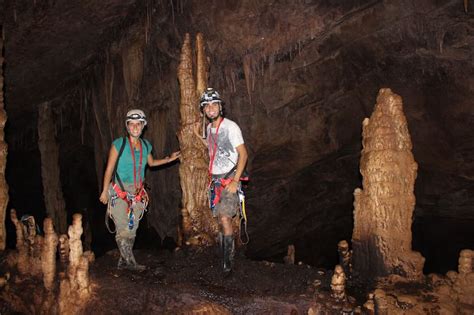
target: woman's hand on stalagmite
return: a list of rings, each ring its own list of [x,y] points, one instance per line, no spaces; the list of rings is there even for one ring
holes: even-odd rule
[[[169,162],[175,161],[175,160],[180,158],[181,156],[181,155],[180,151],[175,151],[177,152],[173,152],[169,158]]]
[[[108,202],[108,193],[107,191],[103,191],[100,196],[99,200],[104,204],[107,204]]]

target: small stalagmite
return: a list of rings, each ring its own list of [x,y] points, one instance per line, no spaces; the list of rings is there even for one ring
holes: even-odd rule
[[[474,250],[465,249],[460,252],[458,263],[458,270],[459,274],[454,277],[452,295],[454,299],[461,303],[468,305],[474,306],[474,274],[473,270]]]
[[[73,220],[72,225],[70,225],[68,230],[70,251],[69,252],[69,263],[68,272],[70,279],[75,279],[76,270],[83,252],[82,244],[81,240],[81,236],[83,232],[82,223],[82,215],[76,213],[73,216]]]
[[[68,262],[69,260],[69,240],[67,235],[66,234],[62,234],[59,238],[59,248],[60,260],[63,264]]]
[[[295,262],[295,247],[292,243],[291,245],[288,245],[287,255],[283,258],[285,264],[294,264]]]
[[[381,289],[377,289],[374,291],[375,309],[375,314],[379,315],[387,315],[390,313],[389,310],[386,293]]]
[[[29,267],[29,253],[28,255],[29,250],[28,246],[25,240],[24,231],[22,222],[18,220],[16,210],[12,209],[10,212],[10,216],[11,220],[15,227],[16,233],[16,244],[17,254],[16,265],[19,273],[23,275],[28,273]]]
[[[197,64],[197,82],[194,81],[192,52],[190,35],[186,34],[182,48],[178,70],[178,77],[180,85],[180,115],[181,121],[178,136],[181,153],[181,162],[179,168],[180,181],[182,192],[182,221],[181,232],[183,241],[188,244],[199,245],[213,245],[218,227],[208,208],[207,194],[208,176],[208,167],[207,148],[197,139],[194,133],[194,127],[200,124],[200,116],[198,103],[199,97],[206,87],[208,78],[207,65],[204,49],[204,42],[202,34],[198,34],[196,38]]]
[[[46,218],[44,221],[44,241],[42,251],[41,259],[43,275],[43,280],[45,288],[49,291],[54,288],[54,281],[56,273],[56,254],[58,241],[58,237],[54,230],[53,222],[51,218]]]
[[[345,299],[345,286],[346,278],[342,266],[338,265],[337,264],[334,270],[334,273],[331,279],[331,296],[336,299],[336,300],[341,301]]]
[[[5,171],[7,159],[7,151],[8,147],[4,139],[4,129],[7,119],[7,115],[4,106],[3,85],[4,87],[3,68],[3,40],[0,35],[0,251],[4,250],[6,246],[6,230],[5,226],[6,210],[9,199],[8,194],[8,186],[5,179]],[[2,30],[0,26],[0,34]]]
[[[343,268],[346,275],[349,278],[352,273],[352,252],[349,248],[349,243],[345,240],[343,240],[338,243],[339,263]]]
[[[353,252],[353,271],[359,280],[375,281],[380,277],[397,274],[408,279],[417,280],[422,277],[424,258],[417,252],[412,251],[412,234],[411,229],[412,219],[415,203],[414,184],[417,173],[417,166],[412,153],[412,145],[405,116],[401,97],[388,89],[380,89],[374,111],[370,119],[366,118],[363,123],[363,147],[360,164],[360,171],[363,177],[363,189],[357,188],[354,193],[354,227],[352,240]]]
[[[92,292],[92,288],[89,277],[89,265],[93,255],[89,254],[85,255],[83,253],[83,248],[81,240],[81,236],[83,232],[82,223],[82,215],[77,213],[73,215],[73,221],[68,230],[69,240],[69,265],[67,269],[67,273],[60,274],[59,308],[59,314],[78,314],[86,304]]]
[[[458,262],[458,270],[459,274],[468,274],[473,272],[473,267],[474,251],[467,249],[465,249],[460,252],[460,256]]]
[[[363,305],[364,314],[370,315],[374,315],[375,313],[375,308],[374,295],[373,293],[369,293],[368,295],[368,299]]]
[[[35,246],[36,237],[37,235],[36,226],[36,222],[33,216],[31,215],[27,215],[29,216],[24,216],[22,217],[23,229],[26,240],[29,246],[30,254],[34,254],[35,248],[37,245]]]

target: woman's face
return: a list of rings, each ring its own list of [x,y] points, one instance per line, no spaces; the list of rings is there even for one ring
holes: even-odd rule
[[[132,120],[127,123],[128,128],[129,135],[136,138],[140,136],[142,132],[144,125],[144,123],[137,120]]]

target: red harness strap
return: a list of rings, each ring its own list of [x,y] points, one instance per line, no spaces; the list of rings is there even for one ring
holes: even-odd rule
[[[127,202],[128,206],[127,211],[128,211],[133,201],[137,202],[141,202],[145,203],[146,206],[148,202],[148,195],[142,184],[139,190],[134,196],[131,200],[129,197],[129,193],[125,191],[122,191],[118,185],[114,183],[112,186],[118,197],[126,202]]]
[[[220,184],[219,185],[215,185],[215,192],[214,190],[215,195],[214,197],[213,204],[216,205],[219,203],[222,192],[228,184],[229,185],[232,181],[232,179],[215,179],[215,181],[219,181]]]

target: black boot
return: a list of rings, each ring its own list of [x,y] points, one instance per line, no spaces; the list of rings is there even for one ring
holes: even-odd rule
[[[229,274],[232,270],[232,262],[234,254],[234,242],[233,235],[225,235],[223,238],[223,271],[225,275]]]

